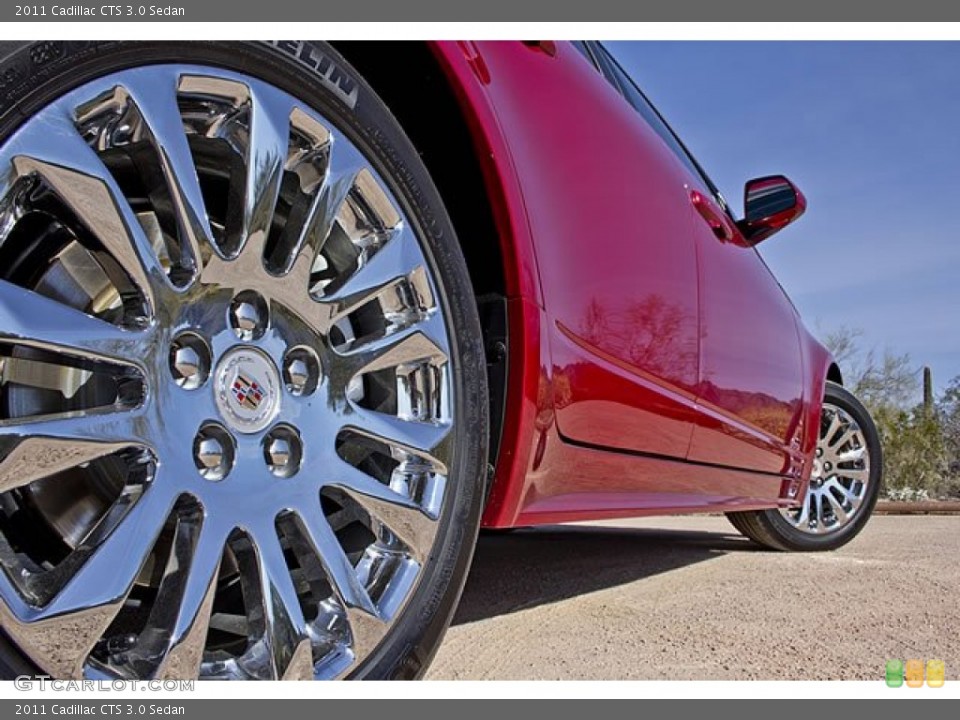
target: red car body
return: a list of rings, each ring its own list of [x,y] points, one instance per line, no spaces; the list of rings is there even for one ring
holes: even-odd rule
[[[773,275],[704,181],[683,162],[571,43],[439,42],[431,48],[466,117],[496,221],[504,258],[510,354],[502,440],[483,522],[488,528],[651,514],[758,509],[794,504],[804,494],[817,438],[825,378],[836,369],[828,352],[811,336]]]

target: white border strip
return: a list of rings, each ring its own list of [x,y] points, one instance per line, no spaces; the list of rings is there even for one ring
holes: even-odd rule
[[[809,22],[721,23],[712,22],[586,23],[541,22],[533,23],[486,22],[471,23],[449,22],[386,23],[372,22],[236,22],[220,23],[147,21],[139,22],[13,22],[0,24],[0,39],[40,39],[63,40],[84,38],[163,39],[262,39],[270,38],[385,39],[421,40],[426,39],[516,39],[521,38],[639,40],[953,40],[960,38],[960,23]]]
[[[405,699],[562,699],[595,698],[614,699],[811,698],[826,699],[855,698],[906,699],[927,698],[960,699],[960,682],[948,680],[943,687],[888,688],[879,676],[883,668],[878,662],[878,679],[874,681],[842,682],[782,681],[587,681],[565,682],[525,681],[473,681],[314,683],[197,682],[193,692],[131,691],[27,691],[17,690],[13,682],[0,683],[0,699],[27,701],[38,700],[76,701],[83,700],[119,701],[123,700],[162,701],[197,699],[355,699],[374,698]]]

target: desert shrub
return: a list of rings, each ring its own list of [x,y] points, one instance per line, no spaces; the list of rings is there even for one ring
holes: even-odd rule
[[[888,351],[879,356],[874,350],[862,348],[862,332],[854,329],[840,328],[826,335],[825,342],[840,365],[846,386],[867,406],[877,423],[884,454],[884,492],[892,499],[913,500],[960,497],[960,376],[954,377],[939,398],[933,398],[932,385],[925,390],[923,402],[918,402],[920,370],[914,366],[908,354],[898,354]]]

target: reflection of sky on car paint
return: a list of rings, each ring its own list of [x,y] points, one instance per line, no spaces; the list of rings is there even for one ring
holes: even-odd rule
[[[617,42],[606,44],[666,117],[739,215],[742,211],[742,182],[751,177],[781,172],[797,182],[810,203],[806,217],[760,246],[763,255],[812,328],[819,335],[839,325],[864,328],[868,345],[910,353],[916,365],[931,364],[939,389],[960,372],[960,228],[957,206],[960,189],[960,93],[955,73],[960,64],[960,43],[923,43]]]

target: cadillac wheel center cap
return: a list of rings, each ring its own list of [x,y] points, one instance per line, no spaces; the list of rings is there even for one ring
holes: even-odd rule
[[[250,434],[262,431],[274,420],[280,408],[280,377],[275,365],[267,355],[253,348],[241,347],[228,352],[223,358],[216,371],[215,393],[217,405],[226,423],[238,432]]]

